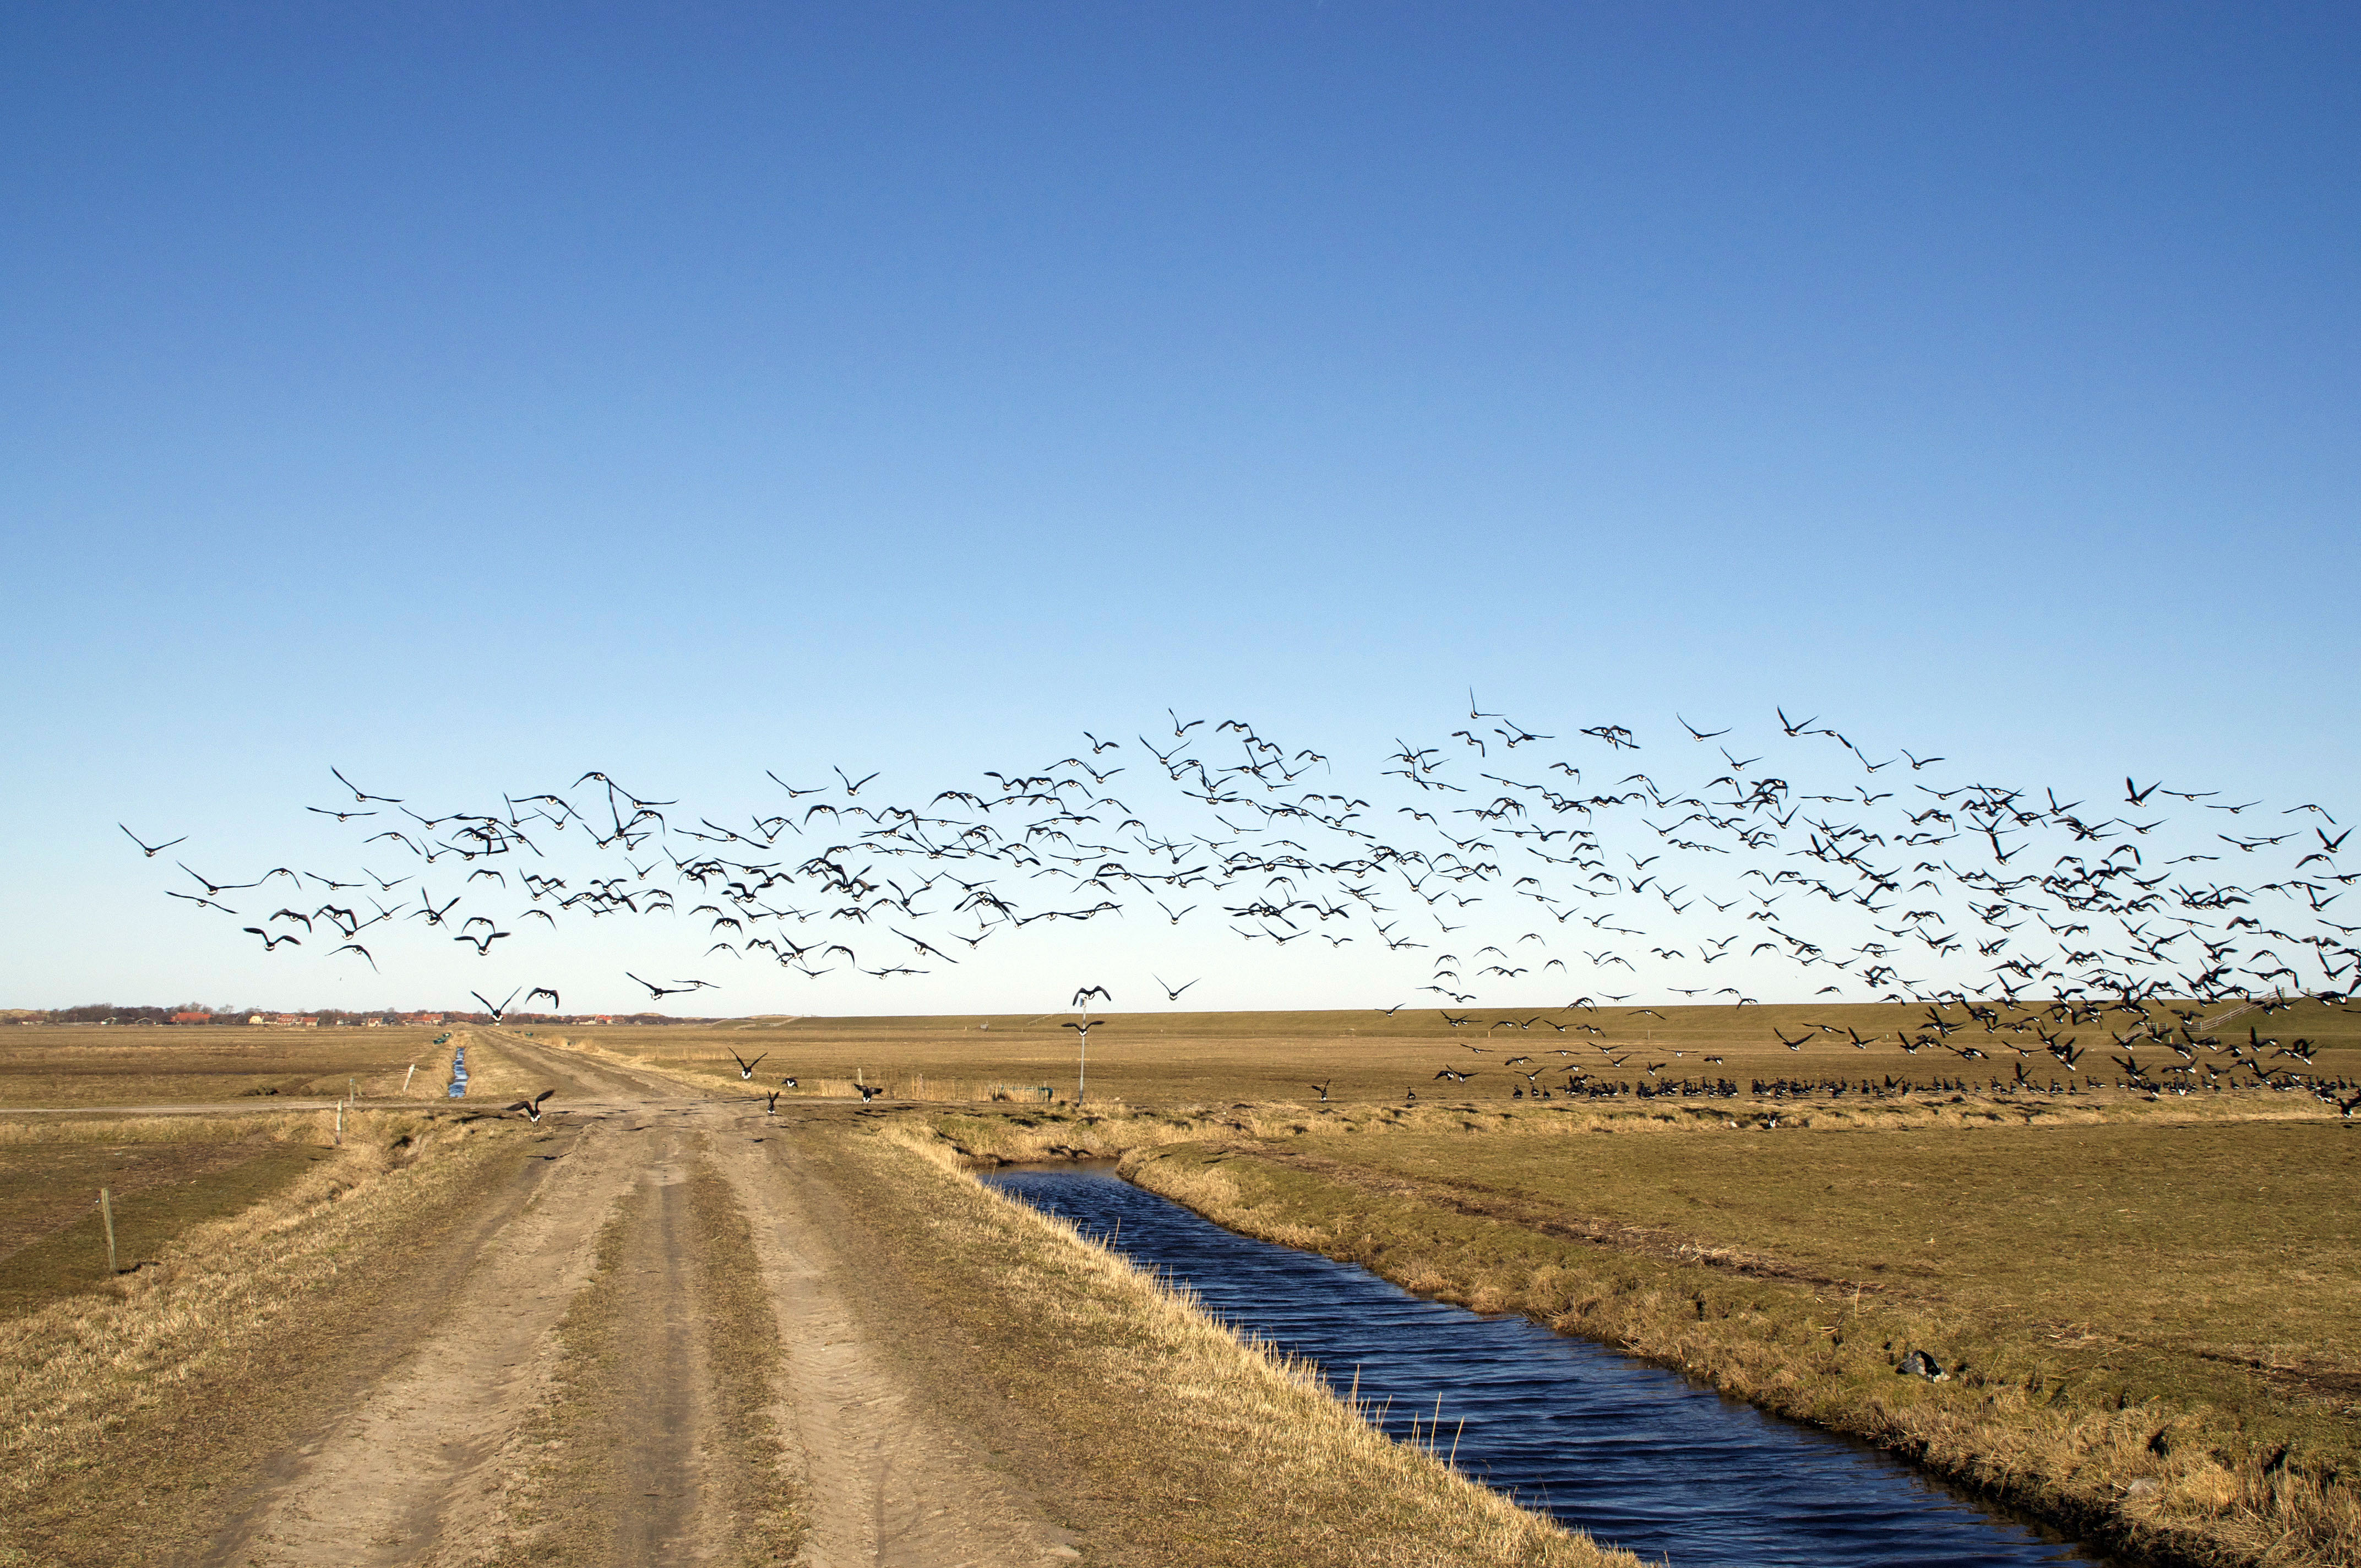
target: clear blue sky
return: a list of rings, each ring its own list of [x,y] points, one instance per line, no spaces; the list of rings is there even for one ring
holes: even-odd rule
[[[0,660],[9,743],[0,758],[0,1006],[182,999],[334,1003],[355,991],[172,915],[113,824],[190,834],[227,864],[271,855],[333,762],[419,794],[627,771],[662,795],[840,761],[928,778],[1060,757],[1081,729],[1129,732],[1163,709],[1245,713],[1296,743],[1363,755],[1458,724],[1467,687],[1539,728],[1806,709],[2017,780],[2091,786],[2159,770],[2345,813],[2355,765],[2361,18],[2348,6],[1262,5],[775,6],[16,6],[0,19]],[[1357,1002],[1276,978],[1244,1001]],[[1055,988],[1021,964],[980,1005]],[[456,1003],[441,981],[387,980],[386,996]]]

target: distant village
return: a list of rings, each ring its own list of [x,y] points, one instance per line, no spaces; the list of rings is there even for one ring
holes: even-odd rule
[[[445,1026],[456,1025],[638,1025],[703,1023],[708,1020],[652,1013],[570,1014],[506,1012],[497,1019],[488,1012],[411,1011],[394,1008],[364,1011],[324,1010],[308,1013],[291,1013],[261,1008],[202,1006],[130,1006],[99,1003],[56,1010],[0,1009],[0,1023],[22,1025],[170,1026],[258,1026],[300,1028],[334,1027]]]

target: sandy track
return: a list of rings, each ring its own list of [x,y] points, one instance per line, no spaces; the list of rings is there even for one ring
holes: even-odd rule
[[[661,1075],[596,1058],[577,1051],[561,1049],[507,1031],[478,1030],[489,1045],[524,1069],[542,1075],[559,1089],[560,1101],[642,1107],[653,1102],[668,1103],[708,1098],[703,1091],[691,1089]]]
[[[712,1478],[744,1458],[728,1451],[714,1409],[686,1181],[702,1153],[749,1219],[763,1291],[775,1310],[785,1353],[776,1409],[808,1502],[804,1563],[818,1568],[1011,1568],[1071,1558],[1072,1549],[983,1457],[986,1444],[944,1420],[862,1321],[886,1306],[862,1300],[858,1236],[817,1163],[800,1157],[794,1124],[648,1074],[502,1035],[497,1048],[561,1089],[547,1156],[524,1201],[510,1196],[440,1266],[442,1280],[383,1333],[410,1335],[411,1348],[362,1384],[348,1412],[324,1415],[255,1488],[199,1561],[211,1568],[454,1565],[502,1558],[555,1564],[697,1564],[742,1562]],[[596,1530],[536,1529],[516,1516],[519,1478],[543,1459],[534,1433],[565,1354],[560,1321],[593,1287],[609,1293],[610,1359],[628,1397],[600,1403],[599,1430],[565,1431],[567,1451],[603,1454],[598,1497],[547,1497],[543,1509],[579,1507]],[[598,1237],[612,1220],[608,1274],[597,1273]]]
[[[769,1123],[767,1135],[741,1134],[714,1139],[714,1163],[730,1182],[752,1226],[766,1285],[780,1311],[793,1429],[800,1441],[811,1501],[805,1561],[814,1568],[1011,1568],[1075,1556],[1062,1531],[1046,1523],[1012,1486],[983,1462],[978,1442],[944,1421],[862,1327],[862,1309],[891,1310],[892,1303],[862,1302],[862,1273],[845,1255],[859,1239],[827,1217],[841,1213],[841,1201],[797,1149],[793,1124]],[[763,1117],[737,1118],[760,1129]]]
[[[711,1396],[702,1337],[697,1332],[692,1229],[686,1186],[694,1139],[680,1129],[655,1130],[662,1150],[645,1179],[654,1184],[648,1202],[628,1232],[626,1248],[618,1264],[619,1326],[631,1356],[626,1375],[635,1394],[622,1402],[615,1429],[600,1435],[619,1461],[609,1510],[616,1526],[609,1561],[624,1564],[710,1562],[719,1545],[710,1530],[697,1530]]]
[[[390,1564],[440,1561],[487,1529],[484,1472],[531,1407],[556,1321],[586,1282],[593,1262],[590,1242],[604,1214],[638,1177],[620,1140],[584,1127],[525,1206],[455,1262],[448,1304],[416,1321],[417,1348],[361,1397],[353,1413],[295,1455],[287,1474],[266,1486],[256,1505],[203,1560],[227,1568],[266,1564]]]

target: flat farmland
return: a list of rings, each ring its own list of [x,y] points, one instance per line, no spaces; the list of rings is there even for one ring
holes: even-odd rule
[[[364,1100],[399,1096],[410,1064],[419,1066],[409,1097],[438,1096],[449,1049],[429,1044],[442,1030],[429,1027],[319,1028],[254,1026],[133,1027],[90,1025],[17,1025],[0,1030],[0,1112],[41,1108],[76,1109],[133,1104],[204,1105],[277,1098],[338,1099],[356,1082]]]
[[[2141,1554],[2187,1561],[2347,1562],[2361,1531],[2361,1230],[2349,1199],[2361,1174],[2361,1126],[2308,1097],[2223,1096],[2110,1104],[2083,1118],[2027,1124],[2010,1115],[1850,1123],[1839,1116],[1666,1117],[1646,1110],[1566,1119],[1543,1108],[1500,1116],[1350,1113],[1289,1122],[1242,1115],[1188,1142],[1143,1137],[1124,1158],[1126,1175],[1235,1229],[1363,1265],[1416,1290],[1489,1311],[1514,1311],[1708,1378],[1729,1394],[1887,1446]],[[1935,1355],[1943,1382],[1894,1376],[1912,1349]],[[974,1144],[978,1115],[935,1113],[946,1135]],[[1029,1133],[1080,1141],[1100,1129]]]
[[[688,1025],[423,1030],[16,1028],[0,1036],[13,1102],[80,1109],[0,1116],[0,1320],[19,1343],[24,1400],[88,1410],[87,1427],[21,1428],[18,1542],[58,1562],[125,1561],[103,1522],[127,1485],[186,1557],[243,1563],[267,1541],[309,1542],[287,1561],[354,1562],[338,1524],[357,1508],[378,1549],[366,1561],[707,1561],[678,1545],[753,1508],[771,1535],[859,1554],[909,1466],[936,1466],[945,1561],[1072,1541],[1112,1562],[1158,1562],[1179,1520],[1244,1563],[1351,1561],[1336,1519],[1413,1533],[1423,1561],[1485,1562],[1467,1531],[1530,1526],[1272,1384],[1246,1449],[1208,1428],[1135,1441],[1144,1400],[1204,1355],[1209,1388],[1246,1389],[1260,1373],[1175,1317],[1169,1371],[1103,1378],[1132,1353],[1075,1355],[1073,1290],[1100,1291],[1105,1346],[1147,1343],[1166,1308],[1100,1265],[986,1197],[957,1168],[1000,1158],[1122,1155],[1133,1178],[1241,1231],[1359,1262],[1430,1295],[1532,1317],[1708,1377],[1733,1395],[1878,1442],[2112,1544],[2189,1561],[2333,1563],[2361,1540],[2348,1477],[2361,1466],[2361,1267],[2349,1211],[2361,1127],[2304,1089],[2256,1086],[2251,1060],[2333,1080],[2361,1069],[2361,1034],[2344,1012],[2310,1003],[2199,1031],[2186,1095],[2123,1087],[2122,1053],[2159,1077],[2180,1056],[2134,1034],[2169,1012],[2082,1022],[1915,1008],[1567,1009],[1538,1014],[1093,1014],[1090,1102],[1072,1103],[1078,1015],[731,1020]],[[1567,1096],[1571,1069],[1621,1084],[1735,1083],[1736,1097]],[[448,1421],[495,1434],[500,1502],[446,1442]],[[1259,1472],[1311,1432],[1327,1456],[1294,1500]],[[280,1108],[356,1080],[365,1100],[336,1144],[334,1111]],[[109,1277],[93,1198],[114,1193],[124,1275]],[[452,1042],[467,1045],[476,1093],[454,1103],[441,1084]],[[143,1342],[175,1335],[185,1386],[151,1377]],[[1579,1541],[1550,1535],[1518,1561],[1602,1562]],[[1110,1499],[1148,1496],[1184,1449],[1195,1469],[1146,1511]],[[929,1410],[925,1431],[864,1427],[871,1407]],[[1894,1376],[1910,1347],[1939,1356],[1941,1384]],[[765,1424],[782,1397],[802,1413],[803,1451]],[[279,1344],[290,1288],[319,1332]],[[622,1367],[663,1367],[664,1400],[639,1399]],[[2043,1036],[2085,1052],[2071,1096]],[[499,1109],[544,1087],[554,1091],[538,1125]],[[727,1456],[708,1494],[689,1483],[704,1452]],[[774,1116],[751,1099],[794,1077]],[[857,1376],[830,1359],[853,1333]],[[284,1431],[322,1445],[289,1461]]]
[[[1344,1011],[1304,1013],[1120,1013],[733,1020],[708,1025],[555,1029],[566,1039],[719,1082],[741,1081],[736,1058],[761,1059],[753,1082],[766,1090],[795,1075],[801,1094],[849,1095],[856,1078],[899,1098],[973,1102],[1046,1087],[1071,1102],[1080,1068],[1077,1032],[1064,1025],[1090,1017],[1087,1091],[1093,1101],[1138,1106],[1319,1102],[1323,1083],[1335,1102],[1504,1102],[1543,1087],[1563,1100],[1569,1078],[1658,1086],[1728,1080],[1744,1092],[1757,1080],[1844,1080],[1990,1091],[2016,1078],[2112,1101],[2125,1075],[2113,1058],[2126,1054],[2160,1082],[2181,1058],[2159,1043],[2119,1043],[2140,1027],[2177,1024],[2168,1007],[2104,1015],[2097,1024],[2056,1024],[2027,1009],[1977,1021],[1958,1006],[1935,1015],[1924,1005],[1561,1008],[1545,1012]],[[2188,1045],[2202,1086],[2210,1068],[2221,1099],[2286,1100],[2285,1091],[2245,1088],[2256,1076],[2234,1058],[2254,1031],[2267,1066],[2281,1070],[2303,1065],[2268,1042],[2312,1041],[2312,1073],[2331,1079],[2361,1079],[2361,1011],[2307,1003],[2270,1014],[2246,1011],[2198,1034],[2216,1046]],[[2043,1029],[2080,1056],[2070,1069],[2048,1053]],[[1436,1076],[1444,1069],[1470,1075],[1464,1082]]]
[[[0,1112],[0,1563],[333,1565],[970,1562],[1005,1568],[1071,1558],[1149,1568],[1186,1541],[1194,1559],[1262,1568],[1352,1568],[1375,1539],[1401,1568],[1629,1564],[1381,1433],[1282,1360],[1242,1343],[1145,1275],[979,1184],[918,1120],[820,1096],[769,1114],[696,1074],[659,1074],[520,1031],[462,1028],[480,1095],[368,1103],[343,1117],[241,1093],[254,1082],[319,1093],[345,1074],[382,1091],[416,1042],[371,1032],[255,1031],[241,1052],[190,1030],[93,1043],[78,1029],[22,1047],[25,1081],[73,1086],[82,1114]],[[113,1191],[122,1267],[110,1276],[91,1198]],[[538,1124],[500,1112],[500,1101],[536,1084],[554,1092]],[[158,1096],[216,1109],[147,1115],[133,1102]]]

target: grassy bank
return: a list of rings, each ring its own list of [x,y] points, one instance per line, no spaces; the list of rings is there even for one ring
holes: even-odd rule
[[[158,1266],[188,1230],[266,1202],[314,1167],[335,1160],[333,1113],[291,1115],[89,1121],[0,1122],[0,1318],[15,1316],[70,1296],[108,1289],[114,1282],[97,1194],[109,1191],[118,1270],[131,1273]]]
[[[1190,1305],[1063,1224],[989,1193],[922,1129],[875,1124],[818,1135],[813,1149],[875,1244],[875,1288],[891,1291],[913,1365],[932,1368],[938,1395],[976,1431],[1003,1433],[1003,1461],[1027,1473],[1037,1496],[1054,1497],[1089,1542],[1089,1559],[1115,1563],[1285,1566],[1631,1563],[1465,1480],[1429,1456],[1384,1439],[1304,1372],[1241,1343]]]
[[[1700,1120],[1675,1135],[1521,1137],[1463,1128],[1401,1128],[1386,1136],[1258,1137],[1142,1145],[1125,1161],[1126,1175],[1236,1230],[1359,1263],[1424,1294],[1532,1317],[1687,1371],[1766,1408],[1862,1437],[2115,1545],[2158,1558],[2209,1563],[2340,1563],[2360,1554],[2361,1264],[2347,1201],[2361,1151],[2345,1128],[2316,1119],[2259,1123],[2148,1118],[2045,1127],[1993,1124],[1847,1131],[1713,1132]],[[1927,1349],[1953,1374],[1939,1384],[1895,1374],[1907,1350]]]
[[[350,1119],[341,1148],[315,1128],[317,1162],[236,1212],[186,1227],[158,1250],[151,1266],[0,1321],[0,1561],[107,1564],[159,1559],[205,1536],[218,1520],[214,1499],[283,1445],[289,1423],[321,1402],[320,1366],[360,1332],[409,1252],[434,1238],[439,1217],[467,1209],[468,1197],[512,1166],[514,1138],[505,1128],[436,1126],[412,1113],[370,1112]]]

